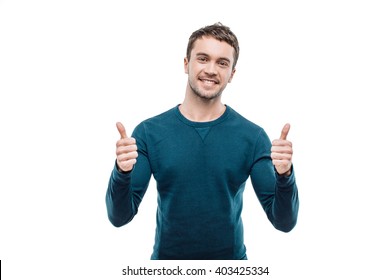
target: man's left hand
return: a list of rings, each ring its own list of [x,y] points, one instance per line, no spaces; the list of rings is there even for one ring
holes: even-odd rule
[[[283,128],[281,134],[280,138],[273,141],[272,143],[271,154],[272,162],[274,165],[276,170],[279,175],[289,176],[291,173],[292,159],[293,151],[291,142],[287,140],[287,136],[289,132],[290,128],[290,124],[287,123]]]

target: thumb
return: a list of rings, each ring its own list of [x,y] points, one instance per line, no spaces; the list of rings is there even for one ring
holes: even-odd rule
[[[290,124],[288,123],[286,124],[285,124],[283,128],[280,136],[280,140],[286,140],[290,129]]]
[[[128,138],[127,133],[126,135],[126,130],[122,123],[121,122],[117,122],[116,125],[119,133],[121,137],[121,139]]]

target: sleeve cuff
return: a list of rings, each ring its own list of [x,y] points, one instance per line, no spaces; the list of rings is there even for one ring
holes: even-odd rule
[[[295,183],[295,175],[293,165],[291,168],[291,173],[289,176],[281,175],[280,175],[275,171],[276,180],[277,186],[279,189],[283,189],[286,190],[291,188],[294,187]]]
[[[119,167],[117,163],[117,161],[115,161],[115,168],[118,173],[123,174],[130,174],[131,173],[133,169],[129,171],[122,171]]]
[[[130,181],[132,171],[134,168],[130,171],[126,172],[120,170],[116,162],[115,160],[115,165],[112,172],[112,180],[120,185],[128,185]]]

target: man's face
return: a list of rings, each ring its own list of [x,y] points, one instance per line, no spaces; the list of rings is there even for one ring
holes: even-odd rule
[[[217,40],[211,37],[203,37],[196,40],[190,56],[190,61],[186,57],[184,60],[185,71],[188,75],[188,80],[189,86],[193,93],[202,98],[211,100],[220,96],[228,83],[232,80],[235,71],[232,67],[234,60],[234,48],[225,42]]]

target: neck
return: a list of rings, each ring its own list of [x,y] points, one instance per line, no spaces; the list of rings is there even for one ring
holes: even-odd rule
[[[192,121],[197,122],[206,122],[215,120],[222,116],[226,109],[226,105],[222,104],[220,96],[216,98],[210,100],[202,98],[197,96],[186,94],[185,98],[183,102],[179,107],[179,109],[183,116]]]

